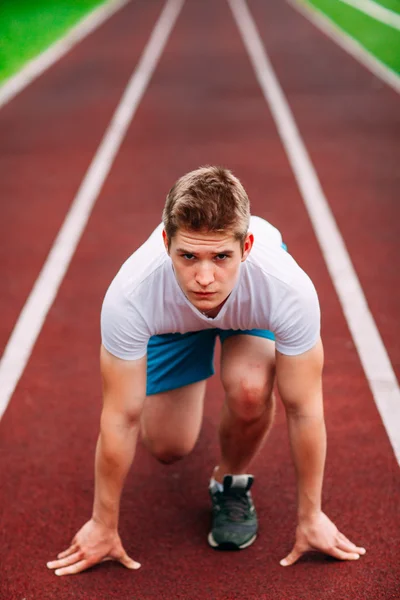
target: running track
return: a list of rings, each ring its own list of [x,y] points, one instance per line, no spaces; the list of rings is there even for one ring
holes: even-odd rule
[[[257,600],[394,599],[400,598],[399,539],[399,472],[397,463],[368,386],[337,297],[277,131],[254,74],[228,4],[222,0],[187,0],[96,204],[72,262],[0,426],[0,599],[5,600],[245,599]],[[228,165],[241,177],[252,199],[252,213],[265,217],[281,229],[291,252],[314,280],[320,296],[326,357],[325,398],[329,443],[324,492],[324,509],[348,537],[367,548],[367,555],[356,563],[341,563],[322,556],[307,556],[292,568],[280,568],[279,561],[291,548],[295,524],[295,488],[282,407],[266,447],[253,466],[257,479],[254,493],[261,522],[260,536],[254,546],[241,553],[216,553],[205,544],[209,521],[208,478],[217,456],[216,426],[223,395],[217,378],[209,381],[204,424],[198,445],[191,456],[173,467],[161,467],[140,447],[125,487],[120,530],[127,551],[144,566],[136,573],[109,562],[78,576],[58,578],[44,566],[60,552],[90,515],[93,489],[93,456],[100,410],[100,391],[98,367],[99,313],[105,289],[121,263],[159,221],[166,191],[177,177],[200,164]],[[280,0],[250,0],[249,5],[341,231],[398,379],[400,376],[399,194],[400,132],[398,96]],[[164,3],[132,1],[0,111],[1,164],[0,247],[0,347],[2,352]]]

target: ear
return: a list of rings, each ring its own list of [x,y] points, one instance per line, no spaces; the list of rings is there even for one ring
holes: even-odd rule
[[[169,254],[169,245],[167,235],[165,231],[165,229],[163,229],[162,234],[165,248],[168,254]]]
[[[246,260],[252,248],[254,241],[254,236],[253,234],[249,232],[246,237],[243,247],[243,251],[241,260],[242,262]]]

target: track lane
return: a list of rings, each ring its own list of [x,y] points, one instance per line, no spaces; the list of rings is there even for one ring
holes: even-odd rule
[[[6,408],[29,358],[48,312],[55,299],[59,287],[64,277],[102,187],[109,174],[118,151],[148,85],[183,5],[184,0],[167,0],[138,63],[130,77],[122,96],[82,182],[43,266],[4,351],[0,365],[0,419]]]
[[[251,0],[249,4],[262,36],[298,124],[347,247],[398,379],[400,381],[400,354],[398,312],[400,301],[399,269],[400,237],[398,192],[400,184],[399,164],[400,160],[400,113],[398,107],[398,95],[370,73],[287,4],[274,1],[266,5],[257,0]],[[294,45],[286,42],[297,38],[300,44],[295,52]]]
[[[366,377],[398,462],[400,466],[400,387],[378,329],[372,315],[349,254],[304,143],[288,103],[280,85],[259,34],[256,25],[244,0],[228,0],[230,4],[267,104],[270,109],[290,163],[329,272],[344,313]]]
[[[5,597],[76,598],[185,598],[314,599],[345,597],[391,598],[386,593],[394,590],[395,556],[388,556],[386,565],[374,548],[383,546],[384,537],[393,548],[396,523],[394,508],[397,469],[349,337],[348,331],[281,145],[225,3],[187,3],[164,56],[99,201],[27,369],[1,425],[1,470],[10,475],[2,492],[1,536],[6,553],[3,568]],[[124,492],[121,526],[126,547],[144,566],[137,574],[107,563],[80,577],[60,580],[46,570],[45,562],[61,549],[91,511],[93,450],[97,433],[99,410],[98,346],[99,340],[98,317],[103,293],[119,265],[160,218],[165,193],[172,181],[186,170],[205,163],[221,162],[233,168],[246,184],[253,202],[253,211],[281,227],[290,250],[315,281],[321,297],[327,361],[325,377],[327,421],[330,439],[325,489],[325,508],[347,535],[368,546],[368,556],[357,564],[337,563],[324,558],[308,559],[292,569],[282,569],[277,562],[289,550],[294,531],[295,495],[283,412],[280,408],[270,440],[253,467],[258,479],[254,491],[261,522],[260,539],[244,553],[230,554],[212,552],[205,544],[210,512],[206,484],[217,455],[216,426],[222,395],[216,379],[210,382],[205,421],[200,441],[192,456],[170,469],[157,464],[141,447]],[[361,488],[363,501],[354,499]],[[16,569],[24,561],[24,573]]]
[[[3,317],[0,323],[0,356],[3,351],[20,312],[42,266],[84,175],[89,165],[127,82],[162,8],[163,2],[157,0],[151,3],[132,2],[122,9],[94,33],[83,41],[21,94],[0,111],[1,160],[0,165],[0,192],[2,200],[0,207],[0,273],[2,280],[0,295]]]

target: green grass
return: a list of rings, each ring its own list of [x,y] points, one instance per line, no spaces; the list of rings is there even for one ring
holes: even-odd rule
[[[400,31],[381,23],[359,11],[337,0],[307,0],[307,3],[316,7],[333,21],[337,25],[360,43],[372,54],[398,74],[400,74]]]
[[[90,11],[98,5],[102,4],[105,0],[0,0],[0,81],[3,81],[19,70],[23,64],[37,55],[44,50],[60,37]]]

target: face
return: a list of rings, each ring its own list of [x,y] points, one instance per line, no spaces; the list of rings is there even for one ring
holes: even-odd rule
[[[240,265],[247,257],[253,244],[254,239],[252,234],[247,235],[242,253],[240,242],[234,238],[232,232],[200,232],[180,229],[172,239],[168,251],[168,242],[165,232],[163,232],[164,242],[173,263],[175,274],[180,287],[191,303],[202,312],[206,312],[210,316],[214,316],[233,290],[239,274]]]

